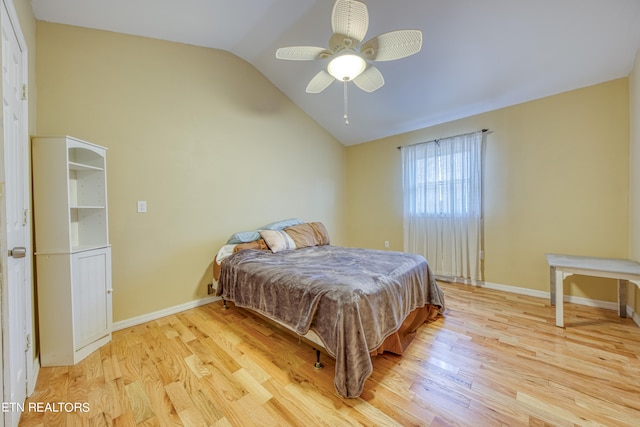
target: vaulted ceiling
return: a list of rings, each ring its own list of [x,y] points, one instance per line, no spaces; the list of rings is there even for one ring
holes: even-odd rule
[[[335,82],[320,94],[307,94],[304,89],[316,73],[327,66],[326,61],[285,61],[276,59],[275,52],[280,47],[298,45],[326,47],[331,33],[332,0],[31,0],[35,16],[40,20],[156,38],[229,51],[251,63],[304,111],[346,146],[429,126],[629,75],[640,44],[640,0],[364,0],[369,12],[369,28],[365,40],[379,34],[400,29],[420,29],[424,39],[422,49],[418,54],[395,61],[375,63],[385,78],[385,86],[369,94],[349,83],[349,126],[343,121],[343,85]]]

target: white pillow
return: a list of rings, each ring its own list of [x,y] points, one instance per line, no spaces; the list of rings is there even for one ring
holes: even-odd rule
[[[222,247],[218,252],[216,258],[216,262],[220,265],[222,261],[233,254],[234,248],[238,245],[236,244],[227,244]]]

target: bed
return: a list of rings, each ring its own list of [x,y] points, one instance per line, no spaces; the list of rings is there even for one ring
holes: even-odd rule
[[[330,245],[326,228],[320,223],[300,223],[277,230],[259,230],[260,239],[236,244],[230,254],[223,255],[219,253],[214,265],[218,282],[217,295],[241,307],[249,309],[279,324],[319,346],[336,360],[334,384],[337,392],[344,397],[358,397],[373,369],[371,356],[386,351],[402,354],[419,326],[438,317],[444,311],[444,296],[423,256],[398,252],[351,248]]]

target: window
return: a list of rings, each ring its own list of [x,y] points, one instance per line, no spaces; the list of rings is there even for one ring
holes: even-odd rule
[[[479,217],[481,212],[480,161],[480,145],[467,140],[466,135],[443,140],[403,147],[403,182],[407,212],[408,215],[439,217]]]

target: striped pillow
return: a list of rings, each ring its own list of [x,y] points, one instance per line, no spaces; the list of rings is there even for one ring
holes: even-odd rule
[[[296,245],[289,235],[285,231],[267,230],[260,230],[260,234],[266,243],[270,250],[274,253],[287,250],[292,250],[296,249]]]

